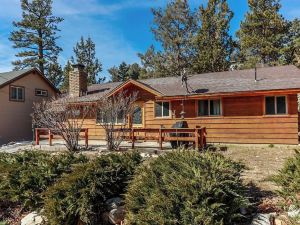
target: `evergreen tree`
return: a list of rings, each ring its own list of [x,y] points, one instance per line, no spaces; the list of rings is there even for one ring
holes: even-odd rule
[[[152,31],[157,41],[161,43],[163,50],[162,52],[155,52],[154,48],[152,47],[147,51],[145,55],[140,55],[144,68],[150,71],[154,69],[153,73],[155,73],[157,68],[159,68],[158,73],[163,74],[166,76],[180,76],[183,71],[191,69],[191,59],[193,54],[192,39],[196,30],[196,23],[195,16],[190,9],[187,0],[173,0],[167,4],[165,9],[160,8],[151,10],[154,16],[154,26],[152,27]],[[147,63],[150,63],[149,67]],[[151,63],[155,63],[153,66]]]
[[[139,53],[138,56],[140,57],[143,67],[146,72],[144,75],[144,78],[151,78],[164,77],[169,75],[169,73],[167,69],[168,67],[167,62],[166,62],[162,53],[158,51],[159,52],[156,52],[154,47],[152,44],[148,50],[147,50],[145,54],[143,54]]]
[[[283,47],[283,39],[286,32],[286,22],[282,16],[279,12],[281,6],[279,0],[248,0],[249,10],[245,16],[245,20],[241,22],[241,26],[239,31],[236,33],[239,39],[240,51],[240,60],[244,67],[254,67],[257,62],[271,65],[275,65],[279,63],[280,53]]]
[[[196,55],[194,63],[193,62],[194,71],[198,73],[209,72],[215,72],[227,70],[230,66],[230,57],[233,51],[233,42],[232,38],[229,33],[230,22],[233,17],[233,12],[229,8],[227,0],[209,0],[206,8],[204,5],[200,6],[199,15],[199,19],[201,26],[199,30],[195,39],[196,51]]]
[[[105,77],[100,77],[97,81],[97,77],[102,70],[102,65],[98,58],[96,58],[96,53],[95,44],[89,36],[86,40],[85,40],[82,36],[80,40],[73,49],[76,58],[72,57],[71,60],[73,64],[79,63],[84,65],[85,67],[85,71],[88,75],[88,84],[102,83],[105,79]]]
[[[14,43],[13,47],[15,48],[22,49],[15,55],[21,59],[12,62],[15,70],[31,67],[36,67],[44,74],[55,84],[58,84],[61,78],[58,73],[53,71],[59,71],[59,66],[57,63],[57,58],[59,53],[62,49],[56,44],[58,38],[57,33],[59,30],[57,25],[63,20],[62,18],[53,16],[52,11],[52,0],[21,0],[22,17],[21,21],[13,22],[13,24],[16,29],[11,33],[10,40]],[[55,73],[57,73],[58,77],[56,77]]]
[[[112,82],[121,82],[131,79],[137,80],[138,79],[146,73],[137,63],[131,64],[127,64],[124,62],[123,62],[117,67],[115,66],[107,70],[110,73]]]
[[[130,65],[128,72],[128,77],[131,79],[135,80],[140,79],[146,74],[145,70],[142,69],[139,64],[135,63],[134,63]]]
[[[300,19],[296,19],[292,21],[289,21],[288,26],[288,31],[285,36],[284,47],[282,50],[282,63],[285,64],[295,64],[295,65],[300,67]]]
[[[49,64],[48,73],[48,79],[52,82],[54,86],[59,87],[62,83],[64,81],[64,77],[62,68],[60,64],[56,61]]]
[[[61,86],[60,87],[61,92],[66,93],[68,92],[69,86],[69,75],[70,73],[73,69],[72,65],[70,61],[71,60],[68,60],[63,70],[63,81]]]

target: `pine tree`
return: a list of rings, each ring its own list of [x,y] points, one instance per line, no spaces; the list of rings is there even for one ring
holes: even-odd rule
[[[80,40],[73,49],[75,55],[75,59],[73,56],[71,59],[72,63],[79,63],[84,65],[85,66],[85,70],[88,75],[88,84],[102,83],[105,79],[105,77],[99,77],[97,81],[97,77],[102,70],[102,65],[100,61],[96,56],[96,48],[95,44],[89,36],[87,40],[85,40],[82,36]]]
[[[48,72],[48,79],[52,82],[54,86],[59,87],[62,83],[64,79],[63,71],[61,66],[56,60],[55,62],[51,62],[49,65]]]
[[[231,35],[229,34],[230,22],[233,17],[233,12],[229,8],[227,0],[209,0],[206,8],[204,5],[200,6],[199,15],[199,21],[201,25],[195,39],[196,51],[196,55],[194,63],[193,62],[194,71],[198,73],[209,72],[215,72],[227,70],[230,66],[230,57],[233,51],[234,44]]]
[[[300,20],[298,19],[294,19],[296,20],[290,21],[288,23],[288,31],[285,36],[284,47],[282,50],[282,63],[285,64],[295,64],[295,65],[300,67]]]
[[[167,69],[168,67],[167,62],[166,62],[162,53],[158,51],[156,52],[154,47],[152,44],[148,50],[147,50],[145,54],[143,54],[139,53],[138,56],[140,57],[143,67],[146,72],[143,76],[143,78],[150,78],[165,77],[169,75],[169,73]]]
[[[279,12],[281,6],[279,0],[248,0],[249,10],[246,15],[244,20],[241,24],[240,30],[236,33],[239,39],[240,51],[240,60],[244,67],[248,68],[253,67],[258,63],[262,63],[271,65],[275,65],[279,63],[281,49],[283,48],[283,39],[286,32],[286,22],[282,15]]]
[[[153,47],[144,55],[140,55],[144,67],[148,70],[158,68],[160,69],[159,73],[164,73],[164,76],[180,76],[183,71],[191,69],[191,58],[193,54],[193,49],[191,40],[195,34],[196,26],[195,16],[190,9],[187,0],[175,0],[168,3],[165,9],[160,8],[151,10],[154,16],[154,23],[152,30],[156,40],[161,43],[163,50],[164,51],[156,53]],[[149,65],[146,63],[155,63],[160,63],[160,65]],[[157,71],[151,71],[154,73]]]
[[[114,66],[112,68],[108,69],[109,74],[110,72],[112,82],[121,82],[125,81],[129,79],[133,79],[136,80],[140,78],[146,74],[145,70],[140,67],[139,64],[135,63],[131,64],[127,64],[124,62],[122,62],[118,67]]]
[[[52,9],[52,0],[21,0],[22,17],[21,21],[13,22],[13,24],[16,29],[11,33],[10,40],[14,43],[13,47],[22,50],[15,55],[21,59],[12,62],[15,70],[31,67],[36,67],[44,74],[55,84],[59,83],[60,77],[54,76],[53,69],[57,70],[60,67],[57,63],[58,53],[62,50],[56,43],[58,38],[57,33],[59,30],[57,25],[64,20],[60,17],[53,16]]]
[[[66,93],[68,92],[69,86],[69,75],[72,70],[73,70],[72,65],[70,61],[71,60],[68,60],[63,70],[63,81],[61,86],[60,87],[61,92]]]
[[[130,65],[128,72],[128,77],[131,79],[136,80],[142,78],[145,74],[146,73],[145,70],[142,69],[139,64],[135,63],[134,63]]]

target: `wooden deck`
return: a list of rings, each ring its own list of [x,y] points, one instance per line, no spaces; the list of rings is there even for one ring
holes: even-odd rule
[[[200,150],[206,146],[206,128],[204,127],[202,128],[157,128],[159,129],[153,128],[132,128],[118,129],[114,129],[114,132],[122,132],[123,137],[125,141],[130,141],[132,149],[136,148],[135,147],[135,142],[139,140],[148,141],[157,141],[159,144],[159,149],[162,150],[163,148],[163,142],[169,142],[173,141],[178,143],[179,142],[193,143],[194,148]],[[38,145],[40,144],[40,140],[44,139],[48,139],[49,144],[51,147],[54,138],[61,138],[55,131],[44,128],[36,128],[35,133],[35,144]],[[85,140],[85,146],[88,147],[89,135],[89,129],[83,127],[80,132],[84,134],[79,136]]]
[[[115,132],[124,132],[124,140],[130,140],[132,143],[132,148],[134,149],[136,140],[141,140],[148,141],[146,140],[158,141],[160,150],[163,150],[162,143],[164,142],[168,142],[172,141],[177,142],[193,142],[194,148],[200,150],[206,146],[206,135],[207,135],[205,126],[200,128],[138,128],[118,129],[114,129]]]
[[[50,146],[52,146],[52,142],[55,137],[61,138],[62,137],[56,134],[58,133],[54,131],[56,130],[52,130],[47,128],[36,128],[35,131],[35,144],[38,145],[39,145],[41,139],[48,139],[48,142]],[[80,138],[85,140],[85,146],[88,147],[89,135],[88,130],[90,130],[86,128],[82,128],[80,131]],[[83,132],[83,136],[82,134]]]

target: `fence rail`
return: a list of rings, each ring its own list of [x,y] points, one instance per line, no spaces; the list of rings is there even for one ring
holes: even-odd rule
[[[160,150],[164,149],[163,148],[163,142],[172,141],[189,142],[193,142],[195,149],[203,149],[206,145],[206,127],[202,127],[198,128],[134,128],[116,129],[112,131],[119,132],[123,132],[125,140],[130,140],[132,143],[132,148],[134,148],[136,140],[154,140],[158,141]],[[151,136],[147,135],[151,133]]]
[[[52,145],[52,141],[54,137],[54,135],[57,135],[57,132],[54,130],[53,130],[46,128],[36,128],[35,131],[35,144],[38,145],[40,144],[41,137],[46,136],[47,136],[48,142],[51,147]],[[85,142],[85,146],[88,147],[88,128],[82,128],[81,130],[80,128],[80,133],[82,133],[84,134],[79,136],[82,138],[84,138]]]

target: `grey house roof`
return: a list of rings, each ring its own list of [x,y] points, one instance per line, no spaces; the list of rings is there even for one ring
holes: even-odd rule
[[[38,69],[34,68],[29,68],[27,69],[19,70],[15,71],[5,72],[4,73],[0,73],[0,88],[4,86],[13,82],[14,81],[19,79],[28,74],[32,72],[35,72],[41,76],[57,93],[61,93]]]
[[[257,69],[257,81],[255,81],[255,69],[229,71],[212,73],[198,74],[189,76],[188,81],[190,95],[200,95],[215,94],[239,92],[260,91],[277,90],[300,89],[300,69],[292,65],[287,66],[267,67]],[[178,77],[164,77],[166,78],[161,78],[138,80],[140,83],[150,87],[165,96],[181,96],[186,95],[186,88],[181,83],[181,79]],[[118,82],[110,83],[91,85],[88,89],[88,95],[80,98],[80,101],[88,101],[92,99],[96,99],[114,90],[114,89],[123,83]]]
[[[32,68],[28,68],[30,69],[25,69],[21,70],[8,72],[0,73],[0,86],[1,86],[11,81],[11,80],[15,80],[16,79],[22,75],[31,71],[32,70],[34,69]]]

